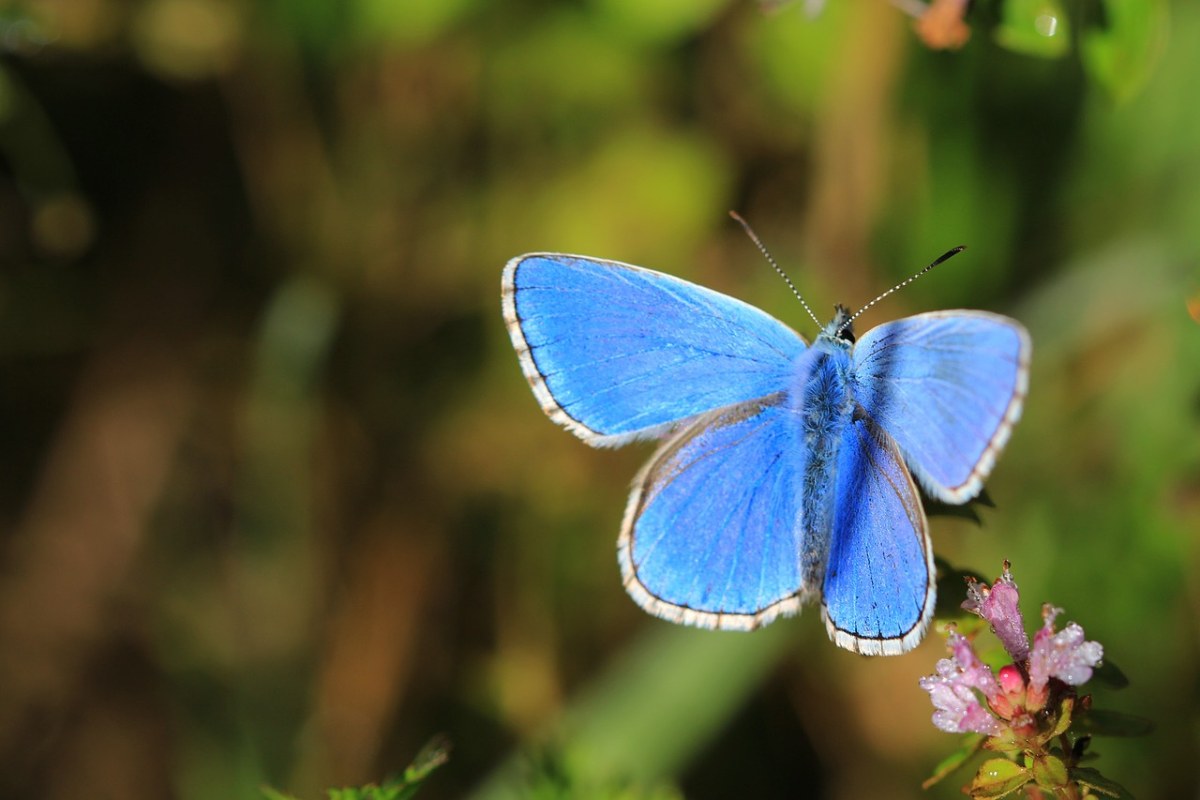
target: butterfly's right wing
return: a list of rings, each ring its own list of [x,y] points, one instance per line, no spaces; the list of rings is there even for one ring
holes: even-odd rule
[[[752,629],[783,615],[796,613],[809,589],[803,585],[802,465],[805,449],[801,426],[782,393],[705,414],[665,443],[635,481],[617,547],[625,585],[634,600],[650,613],[673,622],[711,628]]]
[[[529,254],[510,260],[503,273],[502,296],[505,320],[526,377],[546,414],[593,446],[615,446],[640,437],[659,436],[678,422],[708,411],[782,391],[790,379],[793,360],[806,348],[803,340],[788,327],[762,311],[733,298],[668,275],[616,262],[563,254]]]
[[[1020,414],[1027,387],[1031,344],[1027,332],[1019,323],[1003,316],[979,311],[942,311],[918,315],[879,325],[860,338],[853,351],[855,396],[868,415],[894,438],[917,479],[932,497],[947,503],[961,504],[977,495]]]

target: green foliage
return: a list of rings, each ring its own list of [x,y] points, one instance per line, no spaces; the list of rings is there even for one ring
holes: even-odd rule
[[[1052,58],[1064,57],[1071,49],[1071,32],[1069,19],[1059,0],[1004,0],[1002,7],[1002,21],[995,34],[998,43],[1011,50],[1027,55]]]
[[[969,734],[961,739],[959,746],[936,765],[932,773],[922,784],[922,788],[927,789],[943,780],[960,769],[979,752],[985,740],[983,734]]]
[[[1059,59],[1070,52],[1074,41],[1078,41],[1079,55],[1086,74],[1116,102],[1129,102],[1148,81],[1165,44],[1168,28],[1168,0],[1099,0],[1095,3],[1073,5],[1076,10],[1087,15],[1073,20],[1059,0],[1001,0],[1001,21],[995,32],[997,42],[1005,48],[1029,56]],[[1071,28],[1081,23],[1083,29],[1077,36]]]
[[[328,800],[409,800],[416,796],[421,787],[434,771],[446,763],[449,757],[449,742],[437,736],[423,748],[400,776],[389,779],[378,785],[370,784],[359,787],[332,788],[327,790]],[[291,795],[282,793],[269,787],[262,787],[261,791],[268,800],[299,800]]]
[[[749,639],[736,633],[701,631],[665,625],[647,634],[610,665],[602,680],[576,698],[563,715],[558,728],[547,736],[558,744],[533,761],[532,772],[525,754],[514,755],[475,795],[477,800],[523,797],[529,786],[555,786],[555,775],[572,787],[591,787],[587,791],[599,791],[617,775],[634,786],[656,786],[676,772],[758,684],[788,646],[793,626],[785,622],[762,630]]]
[[[1041,788],[1059,794],[1067,787],[1070,781],[1066,764],[1062,759],[1052,754],[1042,754],[1034,758],[1031,770],[1034,781]]]
[[[533,753],[524,763],[520,780],[507,787],[513,796],[533,800],[563,800],[577,798],[581,800],[683,800],[683,795],[674,787],[666,783],[651,781],[634,781],[627,778],[601,777],[585,766],[580,770],[581,761],[566,758],[563,752],[555,748],[544,748]]]
[[[1111,689],[1122,689],[1128,687],[1129,683],[1128,677],[1112,659],[1107,657],[1095,670],[1093,674],[1093,679]]]
[[[662,0],[652,3],[647,3],[640,0],[594,0],[592,5],[601,24],[612,26],[625,39],[647,45],[671,44],[697,34],[727,5],[726,0]]]
[[[1090,76],[1108,91],[1116,101],[1126,101],[1133,97],[1148,81],[1166,43],[1169,11],[1166,0],[1103,0],[1104,23],[1093,27],[1085,33],[1081,48],[1083,62]]]
[[[1117,800],[1133,800],[1133,796],[1121,785],[1101,775],[1094,769],[1087,767],[1075,767],[1071,772],[1071,778],[1089,791],[1090,795],[1097,798],[1117,798]]]
[[[981,766],[970,785],[971,796],[978,798],[999,798],[1012,794],[1032,780],[1032,775],[1030,770],[1007,759],[994,758],[986,761]]]
[[[1079,734],[1120,737],[1145,736],[1153,732],[1154,726],[1152,721],[1134,715],[1094,708],[1090,708],[1078,716],[1076,730]]]
[[[1168,36],[1169,0],[1097,0],[1087,3],[1066,3],[1061,0],[994,0],[990,4],[978,3],[961,19],[947,20],[966,11],[968,6],[917,0],[899,5],[916,18],[918,28],[924,30],[925,16],[940,20],[932,25],[936,34],[922,33],[930,48],[961,47],[970,35],[945,35],[959,25],[964,33],[973,25],[995,23],[990,32],[995,42],[1002,48],[1028,58],[1062,59],[1078,47],[1078,57],[1087,76],[1116,102],[1127,102],[1143,87],[1150,76]],[[794,88],[829,81],[797,81],[790,75],[782,82]],[[775,26],[776,36],[789,30],[789,20],[777,20]],[[825,16],[846,17],[835,7],[824,10]],[[793,46],[820,46],[819,40],[811,43],[795,40]]]

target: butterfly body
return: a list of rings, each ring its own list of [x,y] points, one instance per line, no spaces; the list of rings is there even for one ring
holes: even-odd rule
[[[849,342],[829,335],[828,329],[818,337],[812,346],[797,358],[797,379],[788,398],[788,406],[796,417],[792,424],[799,425],[804,446],[799,453],[802,484],[797,489],[802,499],[800,523],[803,527],[802,578],[806,595],[820,588],[828,551],[834,499],[831,491],[840,443],[853,410],[853,397],[850,372]]]
[[[819,598],[829,634],[838,645],[867,654],[894,654],[915,647],[932,617],[935,595],[931,544],[914,477],[937,500],[960,504],[977,494],[1019,413],[1026,385],[1029,344],[1024,329],[1011,320],[983,312],[936,312],[881,325],[856,342],[843,308],[810,346],[787,326],[752,306],[674,277],[617,262],[558,254],[530,254],[509,261],[502,281],[503,312],[524,372],[545,412],[592,446],[617,446],[643,437],[663,442],[634,482],[617,545],[626,590],[645,610],[674,622],[716,628],[753,629]]]

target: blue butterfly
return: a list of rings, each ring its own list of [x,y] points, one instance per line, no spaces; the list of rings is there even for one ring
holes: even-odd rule
[[[811,346],[789,327],[753,306],[681,279],[632,265],[574,255],[534,252],[509,261],[502,278],[503,314],[523,371],[546,415],[592,446],[620,446],[639,439],[664,440],[634,482],[617,545],[625,588],[644,610],[673,622],[709,628],[752,630],[819,598],[830,639],[843,648],[868,655],[901,654],[920,643],[935,608],[935,572],[928,528],[917,485],[938,502],[961,505],[977,495],[1019,416],[1026,393],[1031,346],[1026,329],[1010,318],[980,311],[945,311],[921,314],[880,325],[855,342],[849,313],[842,306]]]

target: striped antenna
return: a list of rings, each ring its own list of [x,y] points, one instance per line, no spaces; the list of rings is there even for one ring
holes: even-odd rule
[[[882,300],[898,290],[910,284],[944,262],[966,249],[966,246],[958,246],[945,253],[918,272],[880,295],[865,305],[856,312],[839,327],[835,335],[839,335],[846,329],[864,312]]]
[[[772,267],[782,278],[816,324],[819,330],[822,325],[787,274],[780,268],[769,252],[750,226],[748,222],[735,211],[731,210],[729,213],[730,217],[740,224],[747,235],[758,248]]]

